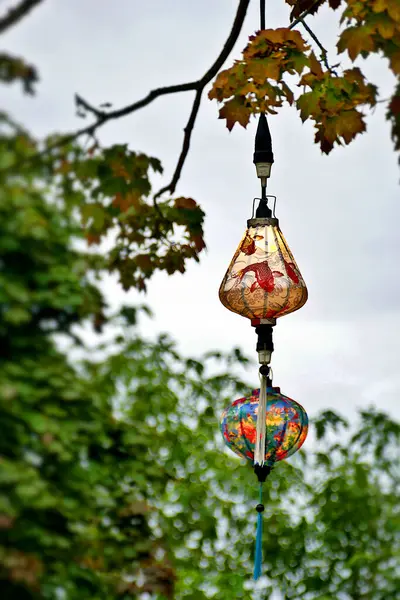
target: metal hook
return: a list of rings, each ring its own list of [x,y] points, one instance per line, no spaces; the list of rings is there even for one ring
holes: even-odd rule
[[[276,209],[276,205],[277,197],[274,195],[266,195],[266,198],[272,198],[274,199],[273,212],[273,218],[276,218],[276,212],[275,214]],[[252,210],[252,214],[251,218],[253,219],[254,217],[254,213],[255,201],[257,200],[262,201],[262,198],[258,197],[254,197],[253,199]]]

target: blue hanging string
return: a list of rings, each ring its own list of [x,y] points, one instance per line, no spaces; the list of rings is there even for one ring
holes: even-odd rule
[[[264,510],[264,506],[262,503],[263,498],[262,489],[262,483],[260,483],[259,494],[259,503],[256,508],[258,514],[257,517],[257,524],[256,543],[255,547],[254,570],[254,580],[258,580],[261,575],[262,563],[262,513]]]

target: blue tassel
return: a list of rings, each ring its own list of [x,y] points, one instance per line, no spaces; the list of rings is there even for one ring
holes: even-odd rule
[[[262,563],[262,512],[264,511],[264,507],[262,503],[262,484],[260,484],[260,502],[257,506],[256,509],[258,513],[257,518],[257,523],[256,544],[255,548],[254,569],[254,580],[258,580],[261,575]]]

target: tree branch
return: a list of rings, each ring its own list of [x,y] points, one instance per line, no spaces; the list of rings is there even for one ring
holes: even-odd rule
[[[190,147],[191,136],[199,110],[202,94],[205,87],[216,75],[229,55],[240,34],[250,0],[240,0],[234,22],[230,33],[221,52],[213,64],[210,68],[197,83],[195,96],[188,122],[184,130],[184,134],[183,145],[174,174],[169,184],[161,189],[155,194],[154,199],[156,199],[163,193],[168,191],[172,194],[175,190],[181,174],[184,163]]]
[[[9,9],[6,15],[0,19],[0,34],[2,33],[14,25],[28,14],[33,8],[39,4],[43,0],[23,0],[14,8]]]
[[[297,18],[289,25],[289,29],[292,29],[306,17],[314,8],[320,1],[321,0],[315,0],[315,1],[309,8],[305,10],[300,14],[298,18]]]
[[[304,20],[307,15],[312,11],[314,7],[318,4],[320,0],[315,0],[315,2],[306,10],[302,13],[289,25],[289,29],[293,29],[297,25],[300,23],[306,30],[321,50],[321,58],[327,70],[335,74],[336,74],[334,70],[329,65],[327,57],[327,51],[312,30]]]
[[[71,134],[67,134],[28,159],[31,162],[43,156],[48,152],[71,142],[86,134],[91,136],[106,122],[126,116],[148,105],[159,96],[189,91],[196,91],[195,97],[187,124],[184,130],[184,136],[182,148],[171,182],[155,195],[155,199],[166,191],[173,193],[180,177],[185,160],[189,151],[191,136],[197,116],[203,91],[205,87],[216,75],[229,55],[240,34],[250,0],[240,0],[232,27],[229,35],[219,55],[215,61],[200,79],[185,83],[158,88],[151,91],[142,99],[115,111],[103,111],[93,106],[79,95],[75,94],[75,101],[77,108],[92,114],[96,117],[95,121],[88,126],[82,128]],[[42,0],[29,0],[37,2]],[[13,165],[14,168],[19,165]]]
[[[331,72],[336,73],[335,72],[329,65],[327,57],[327,51],[317,37],[312,30],[303,19],[301,17],[300,22],[320,49],[321,51],[321,58],[327,70]]]
[[[158,191],[154,196],[154,202],[161,195],[167,191],[173,194],[175,190],[181,174],[183,166],[190,148],[191,135],[193,130],[199,109],[203,90],[204,88],[199,89],[201,90],[197,90],[187,125],[184,129],[184,138],[181,152],[172,178],[169,184]]]

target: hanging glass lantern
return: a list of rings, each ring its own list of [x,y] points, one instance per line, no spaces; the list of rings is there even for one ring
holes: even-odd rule
[[[223,305],[230,310],[242,316],[249,318],[254,326],[262,324],[274,325],[278,317],[296,311],[304,305],[308,296],[306,285],[284,237],[279,227],[278,219],[269,217],[249,219],[247,223],[247,229],[235,253],[219,289],[219,297]]]
[[[247,228],[219,288],[219,299],[227,309],[249,319],[255,328],[259,363],[260,389],[254,391],[250,397],[237,400],[224,411],[221,420],[221,430],[227,446],[237,454],[252,462],[260,485],[257,523],[256,543],[254,565],[254,579],[258,579],[261,575],[262,553],[262,514],[264,507],[262,500],[262,486],[275,463],[288,457],[298,450],[306,439],[308,428],[308,416],[301,405],[280,393],[280,389],[272,386],[272,374],[270,366],[273,349],[273,328],[277,318],[300,309],[307,302],[308,292],[303,278],[279,226],[279,221],[268,205],[268,199],[275,196],[266,195],[266,187],[274,159],[271,136],[265,114],[261,114],[258,123],[253,160],[261,186],[261,197],[254,218],[254,204],[252,218],[247,221]]]
[[[299,450],[306,438],[308,431],[308,416],[303,407],[297,402],[282,394],[279,387],[268,387],[267,395],[265,455],[264,464],[268,467],[272,467],[276,462],[287,458]],[[221,418],[220,427],[226,445],[235,453],[253,462],[256,443],[256,435],[260,389],[253,391],[251,396],[238,399],[223,411]]]

